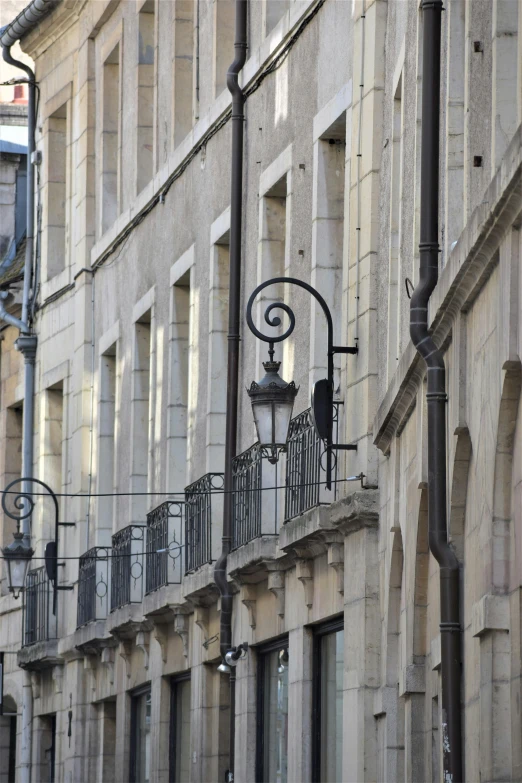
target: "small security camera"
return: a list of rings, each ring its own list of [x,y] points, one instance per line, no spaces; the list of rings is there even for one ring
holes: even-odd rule
[[[242,643],[237,647],[230,650],[225,654],[225,663],[230,667],[236,667],[239,660],[245,658],[247,653],[248,647],[248,643]]]

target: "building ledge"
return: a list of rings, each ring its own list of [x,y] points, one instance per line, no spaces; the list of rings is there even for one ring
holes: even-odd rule
[[[182,592],[181,585],[166,585],[146,595],[143,600],[143,615],[150,617],[157,617],[169,613],[171,605],[179,605],[182,601]]]
[[[126,628],[135,626],[144,620],[143,603],[135,603],[123,606],[111,613],[106,620],[106,629],[108,633],[117,636],[125,632]]]
[[[227,565],[227,571],[229,576],[240,581],[247,581],[253,583],[262,581],[267,578],[267,561],[275,562],[279,560],[283,561],[286,556],[286,552],[280,552],[278,544],[278,536],[260,536],[243,545],[229,554]]]
[[[182,584],[182,600],[185,600],[195,605],[204,605],[209,606],[217,602],[218,596],[218,589],[215,583],[214,576],[214,563],[207,563],[195,571],[185,575]]]
[[[18,652],[17,657],[18,666],[23,669],[30,671],[40,671],[51,668],[56,665],[63,665],[64,659],[59,655],[58,648],[58,640],[48,640],[39,642],[23,648]]]
[[[86,624],[78,629],[73,633],[59,640],[58,650],[60,655],[67,658],[77,651],[87,654],[92,654],[99,653],[104,647],[109,646],[113,643],[113,637],[107,632],[105,620],[97,620]]]

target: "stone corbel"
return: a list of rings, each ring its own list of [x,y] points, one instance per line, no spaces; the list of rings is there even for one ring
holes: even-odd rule
[[[119,646],[119,654],[123,659],[125,663],[126,671],[126,675],[129,679],[131,675],[131,666],[132,644],[132,640],[128,639],[121,639]]]
[[[313,603],[314,581],[314,569],[313,560],[309,559],[299,559],[296,563],[296,577],[302,584],[304,589],[306,606],[311,610]]]
[[[189,642],[189,619],[187,613],[177,611],[174,616],[174,633],[181,637],[183,648],[183,654],[185,658],[188,658],[188,654],[189,650],[188,646]]]
[[[101,656],[100,660],[102,665],[106,667],[108,673],[109,681],[111,685],[114,683],[114,647],[107,646],[102,649]]]
[[[167,662],[168,646],[168,627],[166,623],[158,623],[154,625],[153,635],[160,647],[161,651],[161,656],[164,664]]]
[[[199,627],[202,632],[205,641],[208,637],[209,633],[209,612],[208,607],[200,606],[196,606],[194,612],[194,620],[195,624]]]
[[[149,659],[150,637],[150,631],[139,631],[136,636],[136,640],[135,644],[137,648],[141,650],[143,654],[143,662],[145,670],[148,670],[149,666]]]
[[[62,693],[63,683],[63,673],[64,666],[59,664],[53,666],[52,678],[55,684],[55,693]]]
[[[285,576],[284,571],[278,570],[273,570],[268,572],[268,590],[276,597],[276,614],[283,620],[285,613]]]
[[[399,672],[399,696],[404,696],[416,693],[425,693],[426,689],[426,667],[422,664],[409,664]]]
[[[249,620],[249,624],[252,630],[255,630],[256,626],[256,613],[257,593],[255,585],[247,584],[241,586],[240,599],[248,611]]]
[[[41,674],[39,671],[32,671],[30,675],[31,681],[31,685],[33,696],[35,700],[40,698]]]
[[[340,543],[332,543],[328,545],[327,560],[328,565],[333,568],[336,573],[337,581],[337,590],[340,594],[344,594],[344,544]]]
[[[83,667],[87,677],[90,679],[90,686],[92,691],[96,691],[96,668],[97,660],[95,656],[91,655],[85,655],[83,659]]]

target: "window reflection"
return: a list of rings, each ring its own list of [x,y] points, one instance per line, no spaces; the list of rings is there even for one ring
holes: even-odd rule
[[[262,778],[265,783],[287,783],[288,721],[288,665],[289,659],[288,648],[284,646],[263,655],[262,667],[263,671],[263,741]]]
[[[133,779],[135,783],[149,783],[150,779],[150,738],[151,716],[151,693],[150,690],[140,695],[134,697],[134,727],[135,727],[133,740],[135,744],[135,766]]]
[[[320,742],[320,777],[321,783],[342,783],[342,748],[343,726],[343,696],[344,630],[323,635],[320,640],[320,715],[321,719]]]

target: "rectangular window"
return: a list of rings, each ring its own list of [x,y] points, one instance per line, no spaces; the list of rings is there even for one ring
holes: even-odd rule
[[[225,443],[226,396],[228,303],[230,254],[229,239],[229,231],[226,231],[211,248],[209,301],[209,341],[210,345],[208,367],[207,426],[207,453],[206,468],[208,472],[219,471],[223,463]]]
[[[39,747],[37,747],[37,757],[38,761],[34,764],[34,770],[35,778],[43,783],[54,783],[55,779],[56,734],[56,715],[45,715],[35,719],[37,730],[36,736],[39,737]]]
[[[170,773],[170,780],[174,783],[184,783],[190,779],[190,753],[191,731],[190,727],[191,705],[191,685],[190,672],[171,679],[171,706],[170,729],[171,736]]]
[[[154,90],[155,30],[154,0],[146,0],[138,16],[138,65],[137,69],[138,85],[137,140],[137,194],[151,181],[153,170]]]
[[[265,4],[264,8],[265,12],[265,35],[268,35],[274,28],[289,8],[290,4],[289,0],[265,0]]]
[[[171,301],[170,350],[168,420],[168,473],[170,486],[184,486],[187,480],[187,445],[189,386],[189,351],[191,304],[190,269],[172,287]]]
[[[100,369],[99,429],[98,490],[100,494],[98,501],[97,528],[98,536],[91,530],[91,540],[95,540],[98,545],[109,545],[112,526],[113,498],[109,496],[115,491],[115,469],[116,401],[116,344],[114,344],[101,356]],[[107,540],[101,532],[106,530]]]
[[[151,407],[150,402],[151,380],[151,312],[149,309],[135,325],[135,335],[132,398],[132,459],[131,490],[135,493],[147,493],[149,489],[148,483],[149,477],[149,458],[151,426]],[[132,522],[136,524],[143,524],[147,512],[148,500],[146,496],[137,494],[132,499]]]
[[[260,650],[258,660],[258,701],[257,774],[256,779],[261,783],[287,783],[288,749],[288,666],[289,662],[288,639],[283,639],[265,646]]]
[[[120,47],[118,43],[104,63],[102,79],[103,84],[102,127],[101,145],[102,149],[101,172],[101,214],[100,219],[101,233],[105,232],[115,221],[119,213],[119,183],[120,161]]]
[[[314,658],[314,691],[312,724],[314,728],[313,763],[313,780],[317,783],[342,783],[343,718],[344,631],[343,619],[341,618],[318,628],[315,633]]]
[[[131,722],[131,783],[150,783],[150,743],[151,721],[151,691],[149,686],[147,689],[132,695]]]
[[[387,378],[389,383],[395,372],[400,355],[401,311],[402,287],[398,285],[401,278],[401,259],[400,255],[401,233],[402,161],[403,104],[402,97],[402,74],[395,92],[393,105],[391,163],[391,188],[390,211],[389,246],[388,317],[388,353]]]
[[[65,269],[66,262],[66,215],[67,193],[67,104],[65,103],[49,117],[48,140],[48,162],[47,207],[48,216],[47,225],[47,260],[46,267],[48,280]]]
[[[235,8],[235,0],[219,0],[214,3],[215,14],[214,35],[215,39],[214,48],[214,97],[218,97],[226,88],[226,81],[227,71],[231,61],[231,54],[234,50]]]
[[[177,0],[174,6],[175,11],[174,32],[174,147],[177,147],[190,131],[193,125],[194,75],[194,0]]]

